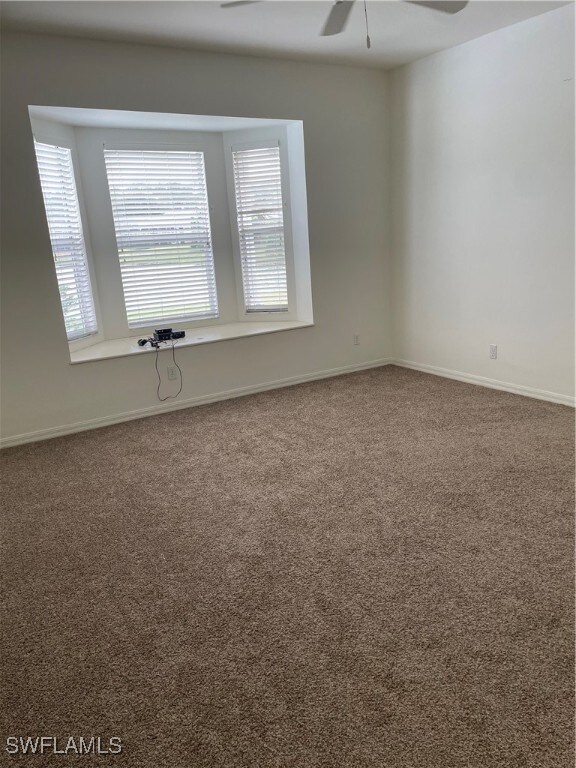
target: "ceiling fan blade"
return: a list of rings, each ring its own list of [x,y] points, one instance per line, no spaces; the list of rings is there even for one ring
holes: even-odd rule
[[[343,31],[345,27],[354,2],[354,0],[338,0],[332,7],[321,34],[323,36],[337,35]]]
[[[225,2],[220,4],[220,8],[228,8],[241,6],[256,3],[262,0],[232,0],[229,2]]]
[[[468,4],[468,2],[453,0],[406,0],[406,1],[416,5],[422,6],[437,11],[449,14],[454,14],[463,10]]]

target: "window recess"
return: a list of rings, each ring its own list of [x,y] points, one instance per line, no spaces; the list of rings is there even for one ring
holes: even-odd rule
[[[66,174],[61,168],[52,188],[68,200],[68,220],[76,224],[69,239],[77,245],[74,257],[57,248],[55,229],[51,232],[72,363],[147,352],[136,343],[154,329],[169,326],[187,331],[179,346],[189,346],[302,328],[313,324],[303,126],[301,121],[107,110],[31,105],[29,109],[34,139],[56,148],[64,147]],[[63,273],[64,259],[74,260],[73,302]],[[86,252],[82,261],[82,238]]]

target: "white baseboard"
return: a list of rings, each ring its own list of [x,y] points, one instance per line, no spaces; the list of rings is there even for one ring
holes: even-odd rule
[[[258,384],[191,398],[176,402],[160,404],[149,407],[108,416],[12,436],[0,439],[0,449],[57,437],[98,428],[168,412],[230,399],[316,380],[338,376],[344,374],[387,365],[391,362],[387,357],[362,363],[344,366],[340,367]]]
[[[315,380],[319,380],[357,371],[393,364],[398,366],[464,382],[556,403],[576,407],[576,398],[552,392],[509,383],[484,377],[402,359],[383,358],[362,363],[345,366],[258,384],[191,398],[177,402],[160,404],[145,408],[113,415],[12,436],[0,439],[0,449],[85,431],[168,412],[263,392]]]
[[[460,381],[542,400],[574,407],[576,406],[576,398],[566,395],[501,381],[480,376],[411,361],[399,359],[391,359],[390,364]]]

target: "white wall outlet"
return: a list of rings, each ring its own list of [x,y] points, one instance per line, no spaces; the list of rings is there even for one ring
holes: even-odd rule
[[[353,337],[353,344],[356,345],[360,345],[360,335],[358,334],[354,334]]]
[[[178,379],[178,370],[176,366],[168,366],[167,369],[167,375],[169,380],[174,380]]]
[[[490,344],[489,347],[489,359],[497,359],[497,345],[495,344]]]

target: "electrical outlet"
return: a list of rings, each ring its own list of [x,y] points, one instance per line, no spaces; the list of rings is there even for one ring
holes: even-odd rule
[[[497,359],[497,345],[493,344],[489,344],[489,359]]]
[[[358,334],[354,334],[353,337],[353,344],[356,345],[360,345],[360,335]]]
[[[168,366],[167,369],[167,375],[169,380],[177,380],[178,378],[178,370],[176,366]]]

